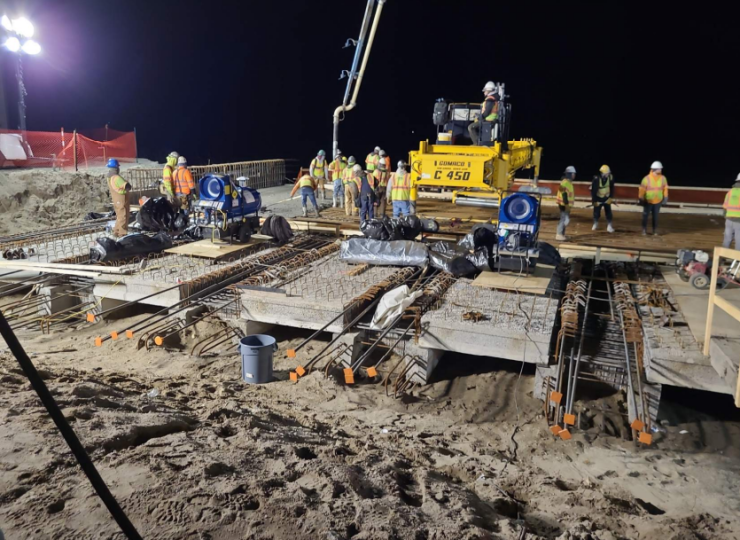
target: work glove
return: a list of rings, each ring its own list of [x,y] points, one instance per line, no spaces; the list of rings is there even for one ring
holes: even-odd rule
[[[132,189],[132,185],[130,183],[126,182],[124,189],[127,191],[131,191]]]
[[[668,204],[668,197],[665,197],[661,203],[661,206],[664,206]]]

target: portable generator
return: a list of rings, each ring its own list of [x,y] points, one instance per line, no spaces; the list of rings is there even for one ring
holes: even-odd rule
[[[196,226],[200,227],[203,237],[218,238],[236,238],[242,243],[249,241],[251,235],[259,230],[260,225],[258,213],[262,206],[261,197],[258,191],[247,186],[248,181],[247,177],[239,177],[236,182],[232,181],[229,175],[207,174],[198,181],[200,199],[192,205],[192,219]]]

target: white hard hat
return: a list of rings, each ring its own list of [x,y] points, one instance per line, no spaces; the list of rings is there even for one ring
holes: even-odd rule
[[[173,151],[167,156],[170,158],[179,158],[179,154],[175,151]]]
[[[654,161],[651,166],[651,170],[659,169],[663,169],[663,166],[661,162],[659,161]]]
[[[738,182],[740,182],[740,172],[737,176],[735,181]]]
[[[575,174],[576,172],[576,170],[574,166],[567,166],[564,172],[566,173],[570,173]]]
[[[243,176],[240,176],[236,178],[237,182],[243,181],[247,181],[248,180],[247,177]]]
[[[385,156],[387,155],[385,151],[382,148],[379,153],[380,156]]]
[[[358,173],[362,172],[362,168],[361,165],[357,164],[355,166],[354,164],[352,171],[356,173]]]
[[[406,165],[406,163],[405,162],[401,160],[402,161],[398,161],[397,166],[400,169],[405,169]]]
[[[183,156],[179,156],[178,159],[177,164],[180,165],[187,165],[187,161],[185,157]]]
[[[496,84],[492,81],[488,81],[485,85],[482,91],[484,92],[488,92],[492,91],[496,88]]]
[[[374,152],[376,153],[379,153],[381,149],[379,146],[377,146],[374,148]]]

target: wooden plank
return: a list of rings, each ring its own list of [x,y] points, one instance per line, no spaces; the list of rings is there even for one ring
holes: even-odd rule
[[[24,259],[20,260],[0,260],[0,268],[5,268],[29,270],[48,271],[48,269],[53,269],[57,271],[64,271],[66,272],[77,271],[126,275],[131,274],[133,270],[116,267],[92,265],[66,264],[62,263],[58,264],[51,262],[36,262]]]
[[[223,242],[216,242],[206,239],[186,244],[165,250],[166,253],[191,256],[216,260],[244,251],[265,241],[262,239],[251,238],[250,241],[244,244],[230,244]]]
[[[495,289],[510,290],[516,290],[520,292],[543,295],[545,294],[550,283],[554,272],[554,267],[545,265],[538,265],[532,275],[524,276],[520,276],[515,274],[484,271],[470,284],[474,286]]]

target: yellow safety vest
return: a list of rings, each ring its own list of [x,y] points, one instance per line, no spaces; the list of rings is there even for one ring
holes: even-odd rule
[[[380,156],[375,154],[376,153],[370,153],[366,158],[366,169],[369,171],[373,171],[376,169]]]
[[[557,193],[557,204],[561,206],[565,206],[563,195],[563,190],[567,194],[568,202],[568,206],[572,206],[574,203],[574,187],[572,183],[569,179],[563,179],[561,182],[560,187]]]
[[[108,181],[110,187],[113,192],[120,194],[126,194],[126,181],[119,175],[114,175],[109,178]]]
[[[667,184],[666,178],[662,175],[657,176],[650,174],[642,179],[641,185],[645,190],[645,201],[650,204],[657,204],[663,201],[664,195],[664,189]]]
[[[317,159],[318,158],[314,158],[311,163],[311,167],[313,168],[313,174],[317,177],[322,178],[325,176],[324,172],[324,168],[326,164],[326,159],[322,160],[320,164]]]
[[[392,201],[406,201],[410,200],[411,185],[409,173],[403,173],[403,176],[399,176],[399,173],[393,173],[394,177],[392,181],[391,196]]]
[[[373,177],[376,179],[378,187],[385,188],[387,185],[390,174],[387,170],[376,169],[373,173]]]
[[[310,175],[303,175],[299,180],[298,184],[300,188],[309,187],[313,188],[314,187],[314,183]]]
[[[740,188],[732,188],[726,195],[723,206],[726,212],[726,218],[740,218]]]
[[[597,197],[600,198],[608,197],[610,193],[610,185],[611,179],[610,175],[605,178],[599,174],[598,180],[599,178],[599,187],[597,191]],[[602,183],[606,180],[606,184]]]
[[[163,167],[163,184],[167,192],[171,194],[173,193],[172,180],[172,176],[173,170],[171,166],[168,164]]]
[[[329,170],[334,173],[333,180],[339,179],[343,177],[343,173],[347,166],[347,163],[340,160],[333,160],[329,166]]]

